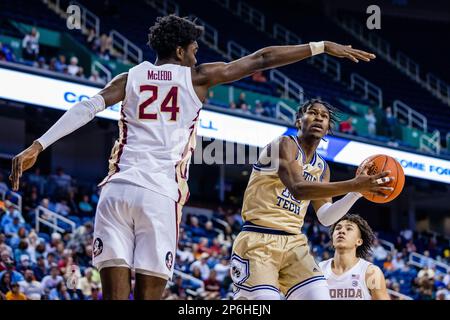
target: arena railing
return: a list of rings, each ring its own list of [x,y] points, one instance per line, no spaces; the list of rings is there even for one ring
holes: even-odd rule
[[[300,37],[293,32],[287,29],[281,25],[276,23],[273,26],[272,33],[272,37],[282,43],[292,45],[299,44],[303,43]]]
[[[430,153],[439,155],[441,150],[440,131],[438,130],[434,130],[431,136],[425,135],[427,134],[422,134],[420,137],[419,147],[421,151],[429,152]]]
[[[180,14],[180,10],[178,4],[170,0],[147,0],[146,3],[158,11],[159,13],[164,15],[173,14],[179,15]]]
[[[20,212],[22,212],[22,196],[19,194],[9,190],[6,192],[7,191],[0,191],[0,199],[3,201],[5,201],[7,192],[11,195],[15,198],[17,203],[13,202],[15,201],[10,201],[13,207]]]
[[[195,21],[198,25],[200,25],[204,27],[204,31],[200,39],[211,48],[215,50],[219,50],[218,45],[218,33],[217,29],[216,29],[209,24],[194,15],[189,15],[189,17]]]
[[[387,247],[389,251],[390,254],[393,255],[395,254],[395,248],[394,244],[386,240],[380,239],[378,238],[379,243],[384,247]]]
[[[299,104],[304,104],[304,92],[303,88],[297,83],[289,78],[281,72],[275,69],[271,69],[269,76],[269,80],[282,87],[284,91],[282,96],[285,98],[292,98],[297,100]]]
[[[350,86],[353,91],[358,90],[362,91],[364,99],[371,99],[375,101],[377,107],[381,108],[383,104],[383,93],[381,89],[377,86],[358,74],[352,72],[350,79],[351,79]]]
[[[71,232],[72,234],[75,230],[76,226],[75,222],[74,222],[69,219],[42,206],[38,206],[35,210],[35,230],[40,233],[40,225],[43,224],[54,230],[52,231],[62,233],[67,232],[67,230],[58,225],[59,220],[60,221],[70,226]]]
[[[239,1],[237,5],[237,7],[236,14],[240,17],[245,21],[251,24],[261,31],[265,31],[265,15],[261,12],[250,6],[244,2],[243,1]]]
[[[104,66],[99,62],[98,61],[94,61],[91,66],[91,73],[96,70],[100,70],[106,77],[107,82],[111,81],[112,77],[112,75],[111,71]]]
[[[442,272],[440,273],[447,274],[450,270],[450,266],[442,262],[438,261],[434,259],[421,254],[415,252],[411,252],[409,256],[408,264],[421,268],[428,266],[435,266],[437,271]]]
[[[392,105],[393,109],[393,113],[396,118],[400,118],[402,117],[407,120],[408,127],[416,127],[423,131],[423,132],[427,132],[428,127],[427,126],[427,118],[423,115],[413,109],[409,106],[403,102],[399,100],[395,100]]]
[[[405,54],[400,52],[394,57],[389,43],[381,38],[377,34],[369,33],[367,37],[364,33],[365,27],[353,19],[347,18],[337,18],[332,19],[337,25],[354,37],[371,48],[372,50],[391,64],[407,75],[413,80],[425,88],[444,103],[450,106],[450,86],[445,82],[436,76],[428,72],[423,80],[420,76],[420,65]]]
[[[324,73],[326,73],[330,75],[333,79],[337,81],[341,81],[341,64],[336,59],[332,58],[328,55],[324,54],[320,55],[317,55],[310,58],[306,60],[308,64],[314,65],[318,68]]]
[[[111,30],[110,35],[112,42],[113,48],[115,47],[124,54],[124,57],[131,62],[138,63],[142,62],[143,58],[143,54],[141,49],[116,30]]]
[[[276,117],[277,119],[281,119],[285,121],[290,124],[295,123],[296,117],[296,112],[288,105],[282,101],[279,101],[276,105]]]

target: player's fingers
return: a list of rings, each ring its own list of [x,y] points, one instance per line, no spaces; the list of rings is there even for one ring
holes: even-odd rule
[[[356,63],[360,62],[357,60],[359,59],[356,59],[351,53],[347,53],[346,52],[345,57],[351,60]]]
[[[395,189],[392,187],[380,187],[376,189],[379,189],[377,190],[386,191],[392,191]]]
[[[379,197],[385,198],[389,197],[387,195],[380,191],[373,191],[374,194]]]
[[[362,54],[354,50],[353,49],[351,53],[357,58],[364,61],[369,62],[370,60],[370,58],[365,55]]]
[[[356,49],[352,49],[352,52],[355,52],[361,55],[370,59],[375,59],[376,57],[376,55],[365,51]]]
[[[391,170],[386,170],[388,171],[384,171],[373,176],[374,180],[375,179],[383,178],[387,176],[391,173]]]

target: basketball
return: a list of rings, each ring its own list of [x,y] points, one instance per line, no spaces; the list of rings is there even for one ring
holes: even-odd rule
[[[405,179],[403,169],[399,162],[395,159],[386,155],[378,154],[369,157],[363,161],[356,171],[358,175],[367,162],[371,162],[374,164],[369,168],[368,173],[370,175],[374,175],[386,171],[390,170],[391,172],[390,176],[395,177],[395,179],[385,186],[394,188],[394,190],[389,192],[383,192],[389,197],[385,198],[376,195],[370,192],[366,192],[362,193],[364,197],[368,200],[372,202],[379,203],[386,203],[391,201],[395,199],[401,192],[404,186]]]

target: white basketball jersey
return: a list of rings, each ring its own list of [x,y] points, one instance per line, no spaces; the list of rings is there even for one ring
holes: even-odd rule
[[[109,161],[109,173],[100,185],[112,181],[123,182],[138,185],[169,197],[181,204],[185,203],[189,195],[187,183],[189,166],[191,155],[195,147],[197,122],[202,105],[193,88],[190,68],[172,64],[167,64],[156,66],[149,62],[143,62],[129,70],[126,88],[126,95],[121,107],[121,117],[119,121],[119,138],[113,147]]]
[[[333,273],[332,268],[332,259],[320,262],[319,264],[326,279],[330,290],[330,296],[332,300],[371,300],[371,296],[366,284],[365,277],[367,268],[372,263],[360,258],[357,264],[347,271],[339,276]]]

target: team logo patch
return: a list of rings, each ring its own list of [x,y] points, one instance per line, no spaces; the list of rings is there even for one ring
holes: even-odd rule
[[[235,255],[233,255],[233,256],[230,263],[230,271],[231,277],[233,281],[234,282],[239,284],[244,282],[248,279],[249,275],[249,265],[248,260],[245,260]]]
[[[96,257],[102,253],[103,249],[103,243],[101,239],[100,238],[96,238],[94,241],[93,246],[93,253],[94,257]]]
[[[173,255],[171,251],[168,251],[165,258],[165,262],[168,269],[170,270],[172,269],[173,261]]]

